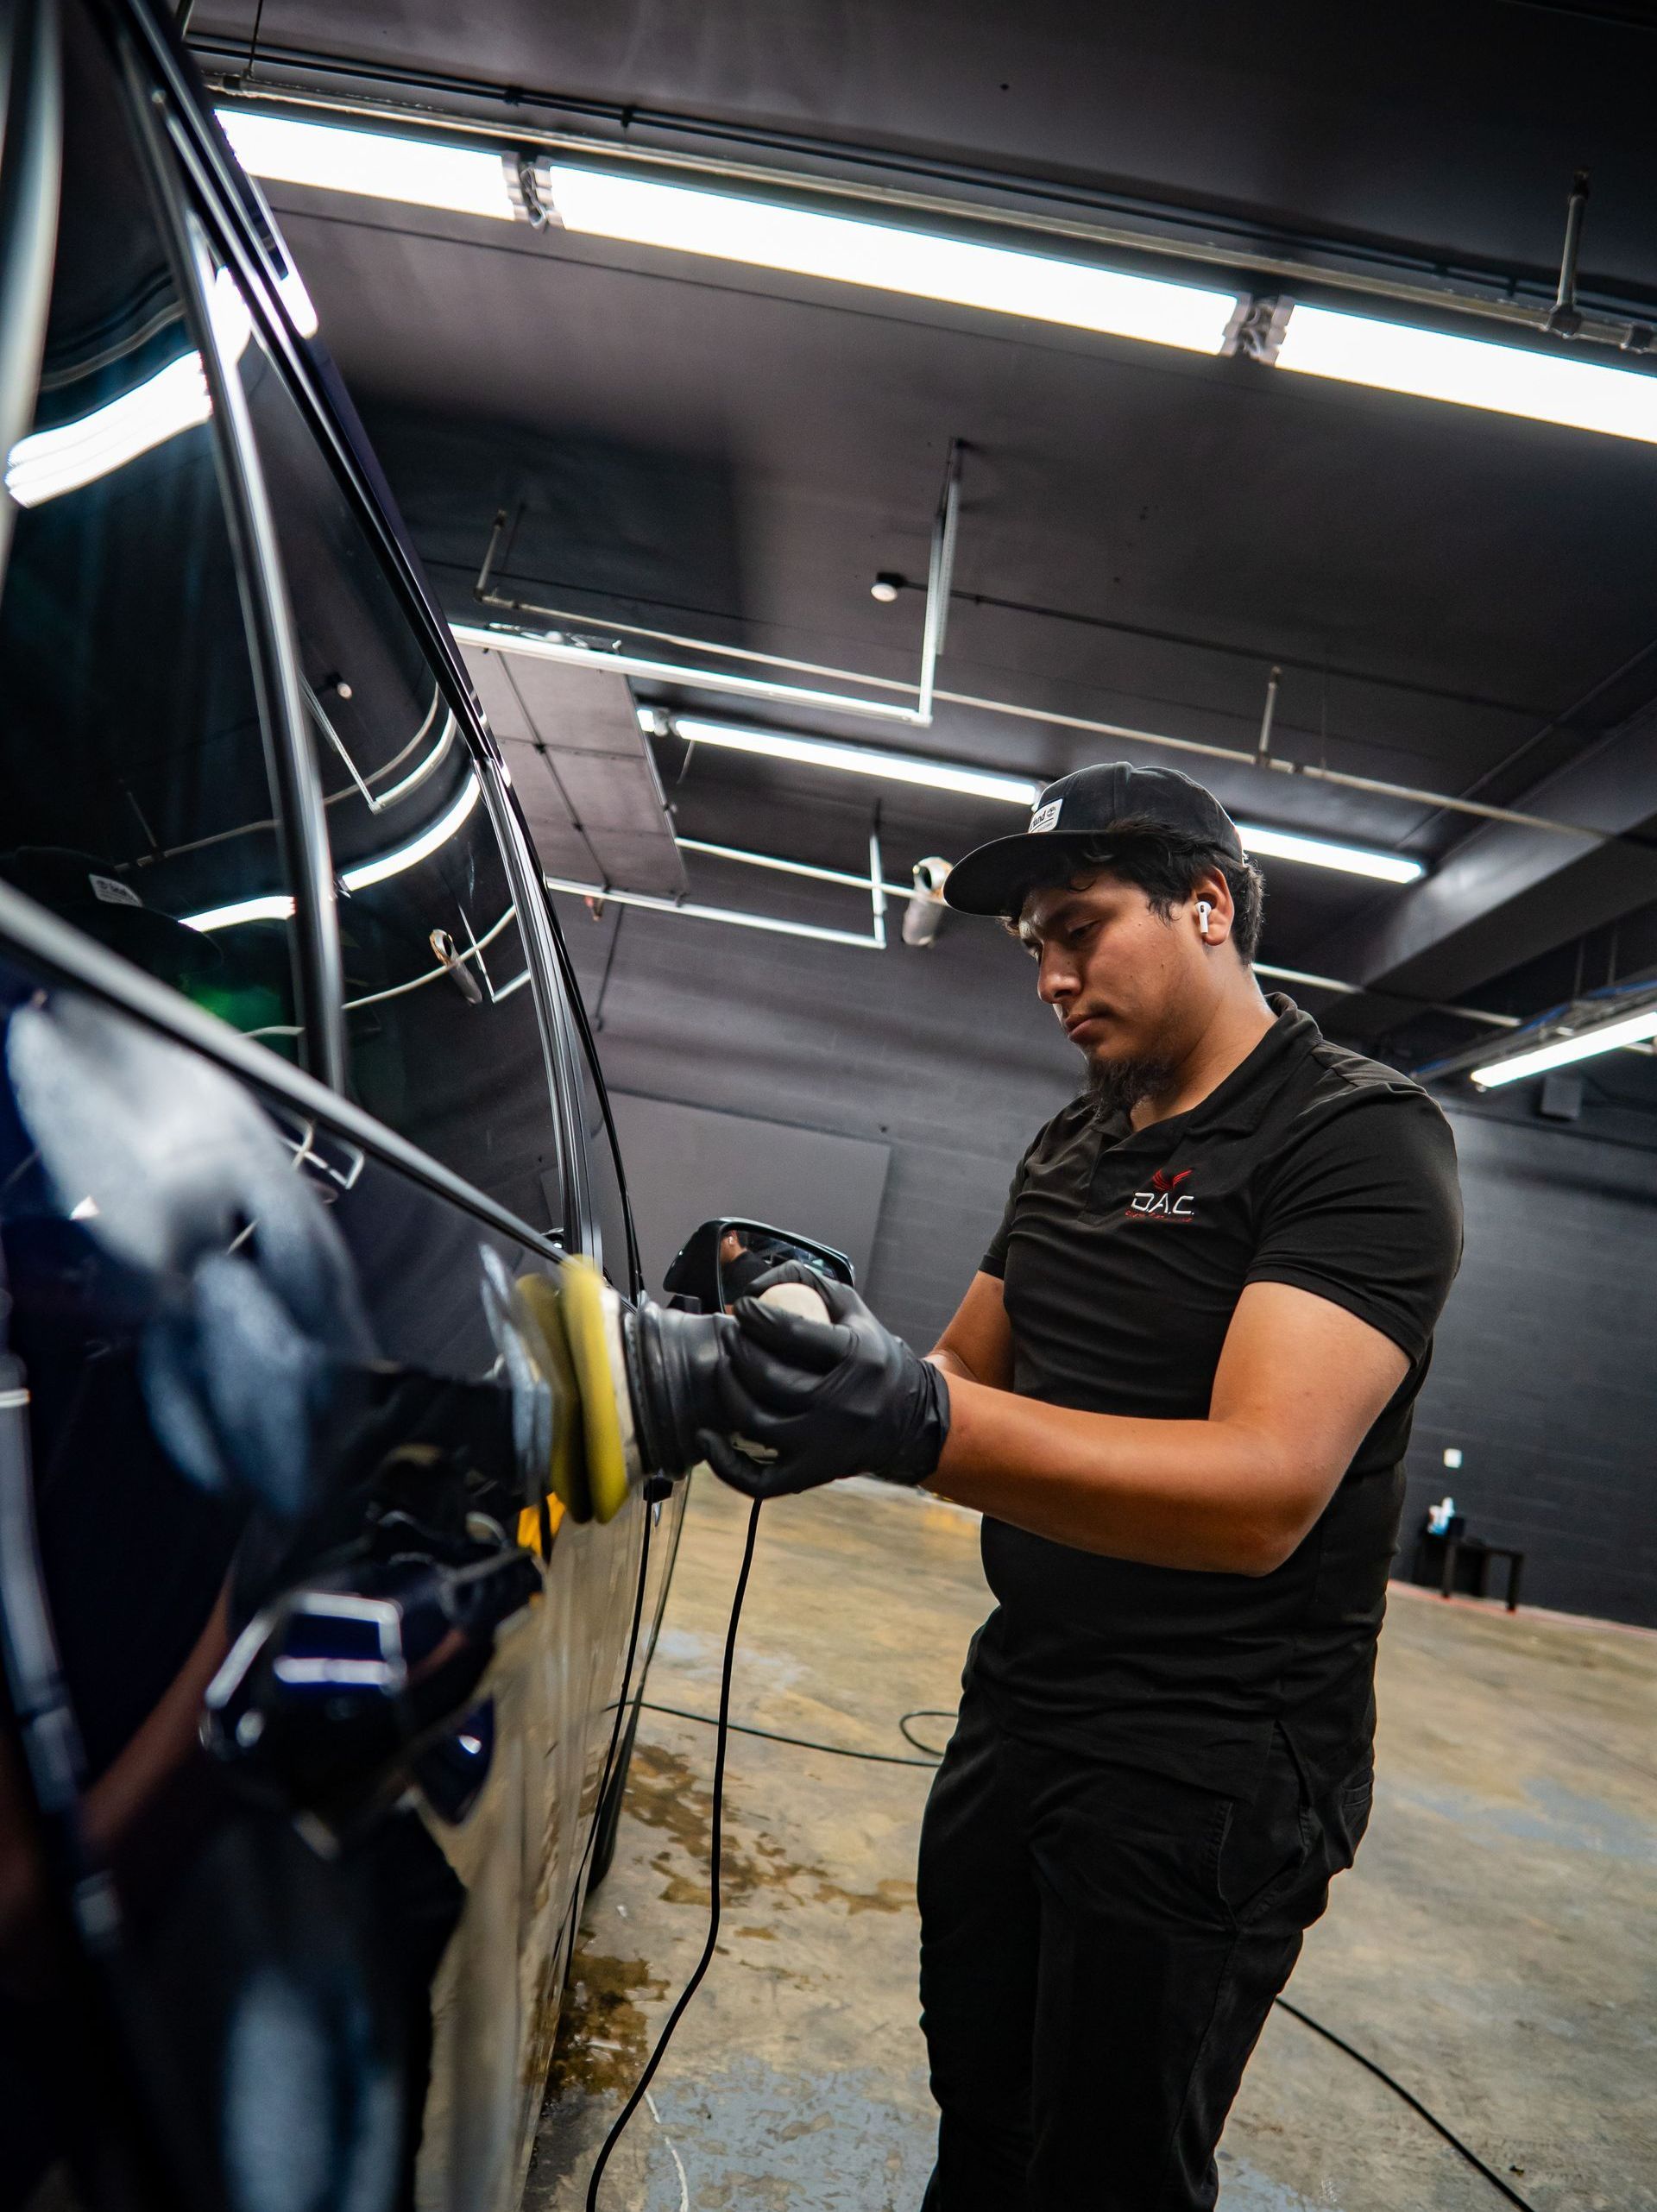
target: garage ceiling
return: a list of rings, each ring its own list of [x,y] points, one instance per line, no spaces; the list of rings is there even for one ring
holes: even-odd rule
[[[1187,758],[1241,816],[1418,853],[1435,873],[1405,892],[1280,867],[1273,872],[1267,956],[1365,986],[1320,1012],[1410,1057],[1446,1041],[1422,1004],[1458,996],[1527,1013],[1567,991],[1585,923],[1637,942],[1657,888],[1657,777],[1646,712],[1657,696],[1651,539],[1657,447],[709,260],[284,186],[270,195],[440,594],[455,618],[478,618],[470,589],[498,508],[514,522],[500,588],[589,613],[903,679],[916,673],[923,593],[871,600],[877,570],[920,580],[948,442],[964,441],[961,536],[942,684],[947,690],[1232,747],[1252,746],[1272,665],[1282,667],[1272,749],[1286,758],[1589,823],[1622,840],[1597,848],[1360,791]],[[266,0],[249,90],[349,95],[835,178],[921,186],[1000,208],[1089,212],[1159,243],[1296,260],[1338,274],[1550,297],[1571,173],[1591,168],[1584,303],[1657,320],[1657,254],[1647,181],[1657,16],[1631,6],[1175,6],[1149,9],[713,0],[360,10]],[[857,866],[876,786],[704,754],[683,785],[671,742],[660,765],[696,835],[739,842],[745,812],[787,806],[795,857]],[[1118,747],[1062,726],[947,705],[922,733],[713,702],[703,693],[676,703],[1048,776]],[[1006,827],[1005,810],[913,794],[885,816],[890,873]],[[245,79],[253,9],[200,3],[190,31],[204,66]]]

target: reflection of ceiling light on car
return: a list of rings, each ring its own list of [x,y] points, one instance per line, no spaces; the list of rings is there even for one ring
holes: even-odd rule
[[[212,410],[200,356],[192,350],[164,366],[142,382],[84,417],[28,434],[12,447],[6,469],[6,488],[19,506],[29,508],[104,477],[181,432],[207,422]],[[211,306],[216,333],[227,361],[238,361],[251,336],[250,318],[240,290],[226,271],[218,272]]]
[[[292,918],[295,911],[295,901],[289,894],[271,894],[251,898],[180,918],[189,927],[206,933],[253,921]]]
[[[481,788],[476,775],[469,771],[465,785],[457,798],[447,811],[414,840],[376,859],[365,861],[342,872],[340,880],[346,890],[354,892],[393,877],[419,864],[453,836],[469,816],[479,797]]]
[[[1414,882],[1426,873],[1424,864],[1414,859],[1238,822],[1236,826],[1245,850],[1252,855],[1284,860],[1398,884]]]
[[[1608,1052],[1657,1039],[1657,1010],[1648,1007],[1639,1012],[1471,1069],[1471,1081],[1482,1088],[1496,1087]]]
[[[407,871],[433,854],[462,827],[478,801],[481,787],[475,773],[469,771],[466,784],[452,805],[423,833],[403,846],[342,872],[338,880],[347,892],[356,892]],[[291,918],[295,911],[295,900],[288,894],[268,894],[180,917],[191,928],[208,931],[258,920]]]

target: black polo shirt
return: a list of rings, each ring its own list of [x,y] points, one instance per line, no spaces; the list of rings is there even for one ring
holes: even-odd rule
[[[1004,1277],[1018,1394],[1104,1415],[1202,1420],[1237,1299],[1250,1282],[1284,1282],[1342,1306],[1398,1344],[1411,1363],[1404,1382],[1364,1440],[1327,1509],[1288,1561],[1263,1577],[1156,1567],[1087,1553],[985,1518],[983,1565],[999,1605],[977,1640],[969,1675],[1011,1730],[1054,1745],[1156,1768],[1225,1792],[1251,1793],[1275,1724],[1284,1728],[1309,1774],[1333,1785],[1367,1764],[1373,1728],[1372,1663],[1398,1524],[1413,1406],[1428,1368],[1433,1332],[1460,1258],[1461,1213],[1453,1143],[1446,1119],[1420,1086],[1330,1041],[1287,998],[1270,999],[1277,1020],[1246,1059],[1194,1109],[1137,1131],[1080,1098],[1046,1125],[1021,1162],[983,1271]]]

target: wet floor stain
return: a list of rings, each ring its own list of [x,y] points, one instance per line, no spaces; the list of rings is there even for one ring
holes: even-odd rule
[[[635,1749],[628,1787],[628,1814],[666,1837],[670,1845],[650,1861],[665,1883],[659,1894],[664,1901],[707,1910],[710,1902],[708,1874],[712,1840],[712,1790],[686,1758],[660,1745],[640,1742]],[[837,1905],[848,1913],[904,1913],[917,1909],[914,1881],[886,1877],[867,1889],[847,1889],[821,1865],[795,1858],[761,1829],[743,1838],[748,1824],[728,1788],[721,1867],[721,1894],[728,1907],[765,1895],[781,1902]],[[740,1931],[765,1936],[768,1931]]]
[[[576,1953],[547,2082],[550,2100],[567,2095],[630,2092],[648,2056],[651,2037],[644,2003],[660,2001],[666,1987],[641,1960],[616,1958],[584,1947]]]

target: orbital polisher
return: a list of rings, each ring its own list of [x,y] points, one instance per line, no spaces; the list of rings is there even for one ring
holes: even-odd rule
[[[646,1299],[631,1307],[618,1295],[590,1259],[576,1257],[564,1263],[557,1286],[543,1276],[521,1276],[515,1287],[520,1320],[553,1400],[554,1419],[549,1471],[550,1488],[573,1520],[607,1522],[651,1476],[680,1478],[702,1459],[698,1433],[727,1426],[716,1382],[723,1339],[736,1326],[726,1314],[689,1313]],[[790,1282],[772,1285],[761,1298],[811,1320],[828,1320],[827,1304],[809,1284]]]

